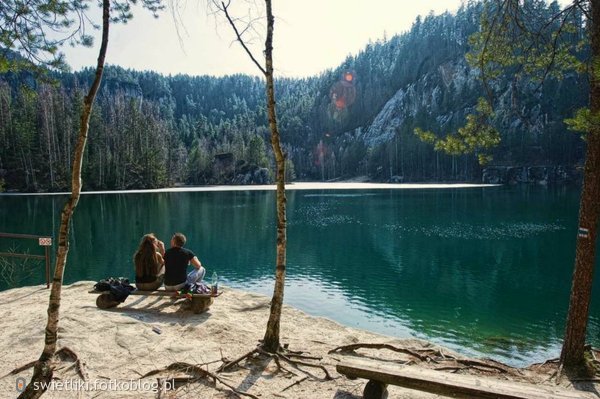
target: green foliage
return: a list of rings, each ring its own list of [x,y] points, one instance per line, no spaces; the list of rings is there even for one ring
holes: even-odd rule
[[[588,107],[584,107],[577,110],[573,118],[568,118],[564,120],[565,124],[567,125],[570,130],[583,133],[600,132],[600,113],[593,113]]]
[[[261,167],[267,167],[269,163],[268,161],[267,154],[264,141],[261,137],[257,135],[253,135],[249,142],[247,152],[247,158],[248,162],[254,165]]]
[[[88,8],[88,1],[82,0],[31,0],[27,1],[19,0],[3,0],[0,6],[0,45],[5,49],[16,51],[17,54],[8,54],[4,52],[0,56],[0,73],[21,68],[39,66],[62,70],[68,69],[64,59],[64,55],[58,51],[63,43],[88,45],[91,39],[79,30],[80,19],[85,13]],[[56,35],[49,35],[49,31],[56,32]]]
[[[296,177],[295,168],[292,160],[288,158],[286,158],[285,163],[285,179],[286,183],[288,182],[292,182]]]
[[[95,28],[100,28],[93,23],[91,17],[88,13],[90,4],[103,4],[90,0],[1,0],[0,5],[0,68],[0,73],[21,70],[31,70],[42,75],[48,69],[62,71],[69,70],[63,53],[59,51],[62,46],[66,44],[73,46],[81,45],[89,47],[93,44],[93,38],[86,31],[87,24],[91,24]],[[131,5],[137,4],[139,0],[112,0],[111,5],[112,22],[126,22],[132,18]],[[140,0],[141,5],[155,15],[164,8],[161,0]]]
[[[504,2],[486,1],[481,18],[481,30],[468,38],[471,48],[466,58],[471,65],[481,71],[482,77],[487,86],[508,73],[515,79],[519,80],[525,77],[535,82],[541,82],[550,77],[562,79],[567,73],[586,69],[582,59],[589,47],[585,33],[584,16],[580,8],[573,5],[560,12],[554,5],[547,6],[544,2],[508,0]]]
[[[207,151],[202,147],[204,147],[200,142],[196,141],[192,147],[187,160],[187,182],[191,184],[202,184],[209,180],[212,173],[210,169],[211,163],[211,158]]]
[[[422,141],[425,143],[435,145],[438,140],[437,136],[432,132],[430,131],[425,131],[419,127],[416,127],[414,130],[415,135]]]
[[[466,123],[463,127],[459,128],[456,134],[448,135],[443,138],[439,138],[433,133],[429,131],[424,131],[420,128],[416,128],[414,132],[419,139],[424,142],[433,145],[436,151],[442,151],[451,155],[460,155],[473,153],[477,153],[479,164],[485,164],[492,160],[492,156],[483,152],[500,144],[500,136],[497,130],[491,125],[490,121],[493,116],[492,108],[488,102],[483,98],[479,98],[475,113],[467,115],[466,119]]]
[[[580,7],[572,5],[561,11],[556,3],[549,5],[543,2],[508,0],[503,2],[485,1],[480,23],[480,30],[469,37],[470,50],[466,55],[466,59],[471,66],[479,70],[489,100],[479,99],[475,113],[466,116],[466,124],[455,133],[439,139],[435,134],[418,129],[414,132],[422,141],[434,145],[435,150],[454,155],[476,153],[480,164],[488,163],[493,157],[486,152],[500,144],[500,134],[494,126],[494,117],[491,101],[506,89],[504,83],[510,79],[511,101],[512,114],[528,123],[521,110],[517,110],[517,98],[532,89],[533,83],[538,85],[532,92],[540,91],[548,80],[560,81],[570,74],[578,73],[586,69],[585,56],[589,51],[583,13]],[[581,128],[591,120],[582,114],[566,122],[572,128]]]
[[[370,173],[372,178],[411,181],[472,179],[479,175],[476,158],[488,162],[497,137],[488,125],[500,132],[503,140],[493,151],[494,159],[507,165],[537,161],[550,164],[575,163],[583,156],[581,140],[575,135],[565,135],[562,120],[572,109],[586,105],[587,81],[567,72],[564,80],[547,79],[541,91],[532,89],[533,83],[523,77],[515,81],[512,66],[488,86],[500,98],[494,104],[495,113],[481,105],[473,110],[482,87],[464,60],[469,36],[479,30],[479,19],[483,6],[477,2],[467,2],[455,15],[445,14],[418,19],[408,33],[367,45],[359,54],[350,57],[336,69],[308,79],[278,79],[276,86],[281,136],[295,173],[300,179],[347,178]],[[215,154],[230,153],[234,155],[234,172],[243,173],[244,164],[271,167],[266,140],[269,131],[264,102],[264,83],[260,78],[238,75],[217,78],[206,76],[164,76],[154,72],[141,72],[110,66],[105,68],[102,88],[92,115],[84,174],[85,189],[114,189],[155,187],[180,183],[201,184],[230,182],[214,172]],[[92,68],[75,73],[49,73],[58,83],[50,86],[24,72],[0,75],[0,169],[7,190],[66,190],[69,183],[70,155],[76,135],[83,96],[93,77]],[[341,112],[332,113],[330,91],[346,70],[353,70],[356,101]],[[392,107],[391,115],[399,124],[393,127],[373,124],[375,118],[396,93],[402,93],[402,101]],[[387,141],[366,142],[365,134],[384,132]],[[547,6],[540,3],[540,14],[548,14]],[[577,51],[585,53],[589,48],[581,46]]]

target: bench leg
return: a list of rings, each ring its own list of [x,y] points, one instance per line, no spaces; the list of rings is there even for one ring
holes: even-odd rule
[[[118,306],[120,302],[116,301],[113,300],[110,294],[111,293],[103,293],[98,296],[96,300],[96,306],[101,309],[107,309],[112,308]]]
[[[192,297],[192,301],[191,308],[193,312],[197,314],[205,311],[208,310],[214,299],[211,296],[210,298]]]
[[[363,399],[387,399],[388,395],[387,384],[372,380],[370,380],[366,385],[363,394]]]

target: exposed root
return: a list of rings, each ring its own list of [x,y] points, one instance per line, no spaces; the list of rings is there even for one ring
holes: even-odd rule
[[[407,350],[418,353],[435,357],[438,361],[439,359],[444,360],[448,360],[457,359],[453,356],[448,354],[443,353],[442,349],[424,348],[407,348]]]
[[[286,368],[282,365],[280,360],[278,356],[272,356],[279,370],[282,370],[288,373],[293,375],[297,376],[299,375],[290,370]],[[271,354],[265,354],[268,356]]]
[[[78,374],[83,381],[87,381],[87,374],[84,367],[84,363],[82,362],[74,351],[67,347],[64,347],[55,352],[54,357],[62,361],[68,360],[72,362],[72,364],[63,370],[66,371],[73,367],[75,367]],[[38,360],[30,362],[11,371],[8,375],[14,375],[33,367],[37,364]]]
[[[77,372],[83,381],[87,381],[87,374],[84,367],[84,363],[82,362],[74,351],[67,347],[63,347],[55,353],[55,356],[61,358],[64,362],[64,360],[69,359],[73,361],[73,365],[68,368],[75,366]]]
[[[560,384],[561,374],[562,376],[563,365],[564,364],[560,363],[557,371],[555,383],[558,385]]]
[[[529,367],[542,367],[546,365],[547,364],[553,363],[557,363],[559,362],[559,358],[553,358],[547,360],[542,363],[534,363]]]
[[[321,369],[325,375],[324,381],[333,380],[333,378],[325,366],[309,362],[302,360],[322,360],[322,357],[304,355],[304,352],[294,351],[287,350],[287,345],[278,349],[277,352],[273,353],[265,351],[259,344],[256,348],[243,355],[238,358],[223,365],[217,369],[217,372],[226,371],[235,365],[239,364],[242,360],[251,358],[256,354],[272,358],[275,362],[278,368],[278,369],[297,376],[298,375],[282,365],[282,360],[291,365],[300,371],[307,373],[299,367],[301,366]]]
[[[289,352],[287,355],[287,357],[292,357],[304,359],[309,360],[322,360],[322,357],[318,356],[311,356],[299,354],[297,354],[293,352]]]
[[[302,378],[293,383],[294,384],[289,385],[280,391],[283,392],[293,387],[293,386],[298,385],[307,379],[308,379],[308,376],[306,376]]]
[[[543,382],[547,382],[549,381],[557,375],[557,370],[555,370],[550,376],[543,381]]]
[[[236,365],[243,360],[250,357],[256,353],[258,353],[258,349],[256,348],[249,352],[232,361],[225,363],[217,369],[217,372],[227,371],[227,370],[235,365]]]
[[[473,367],[479,367],[491,369],[498,371],[502,373],[510,373],[513,369],[508,366],[503,365],[500,363],[487,359],[483,360],[467,359],[453,359],[458,363],[466,366]]]
[[[33,367],[34,367],[37,362],[37,360],[36,360],[28,363],[13,370],[3,377],[5,377],[9,375],[14,375]]]
[[[442,371],[449,371],[453,373],[463,370],[471,368],[467,366],[443,366],[441,367],[437,367],[433,370]]]
[[[270,356],[274,358],[283,358],[287,363],[291,364],[297,368],[300,366],[311,367],[320,369],[324,372],[325,376],[325,380],[331,380],[333,379],[326,368],[323,365],[310,363],[298,360],[292,360],[288,355],[285,350],[281,348],[274,354],[259,349],[260,353],[264,355]]]
[[[387,349],[392,351],[409,355],[414,357],[422,361],[430,361],[437,362],[436,359],[432,358],[427,352],[433,352],[437,354],[441,357],[442,355],[439,351],[435,351],[430,349],[421,350],[417,350],[397,347],[389,344],[365,343],[357,343],[348,345],[340,346],[329,351],[329,354],[335,353],[348,352],[353,352],[358,349],[364,348],[371,349]],[[418,353],[420,352],[426,352],[425,354]]]
[[[177,378],[178,382],[184,384],[193,383],[203,379],[211,379],[215,385],[217,381],[228,388],[237,395],[249,397],[254,399],[258,399],[257,396],[244,392],[239,391],[234,387],[226,382],[214,373],[204,369],[199,365],[194,365],[182,362],[175,362],[162,369],[153,370],[143,375],[141,378],[144,378],[164,372],[169,371],[182,372],[190,375],[190,377],[182,378]]]

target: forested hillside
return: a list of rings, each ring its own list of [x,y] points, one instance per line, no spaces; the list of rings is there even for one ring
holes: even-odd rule
[[[469,36],[478,30],[482,5],[477,2],[467,2],[455,15],[447,14],[417,18],[409,32],[367,45],[358,55],[350,56],[337,68],[308,79],[280,79],[276,82],[278,113],[282,138],[288,157],[288,180],[327,180],[366,175],[381,181],[479,181],[482,173],[474,155],[450,156],[434,151],[414,135],[415,126],[445,135],[460,127],[483,93],[477,70],[470,68],[465,60]],[[271,179],[272,169],[264,95],[264,82],[258,78],[239,75],[224,77],[165,76],[149,71],[133,71],[114,66],[107,68],[92,118],[83,179],[85,190],[106,189],[155,188],[178,184],[263,183]],[[25,72],[0,75],[0,190],[37,191],[60,191],[68,188],[71,153],[79,122],[78,117],[84,93],[94,74],[91,69],[69,74],[50,74],[56,82],[46,83]],[[504,140],[494,154],[494,165],[576,165],[583,157],[583,141],[561,122],[586,103],[587,82],[570,73],[562,80],[548,80],[540,91],[515,83],[508,74],[497,89],[502,94],[495,122]],[[558,6],[538,4],[541,14]]]

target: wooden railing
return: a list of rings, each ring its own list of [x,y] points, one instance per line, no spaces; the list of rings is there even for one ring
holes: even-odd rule
[[[0,238],[25,239],[37,240],[40,246],[44,246],[44,255],[38,255],[25,253],[7,252],[0,252],[0,257],[9,257],[44,260],[45,262],[45,275],[47,288],[49,288],[50,278],[50,248],[52,245],[52,238],[45,236],[24,234],[2,233],[0,231]]]

